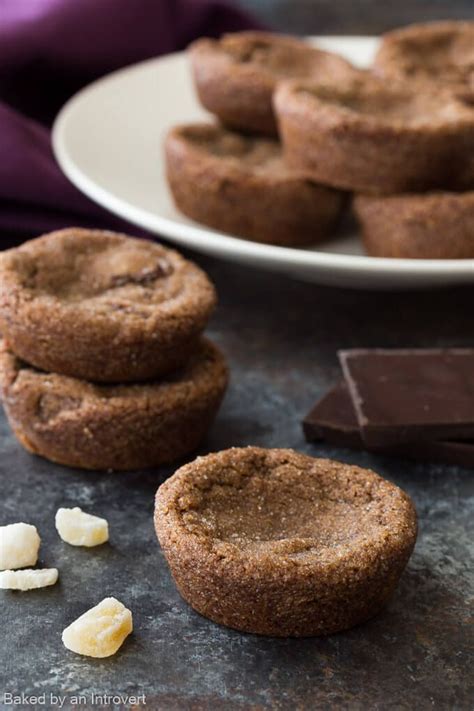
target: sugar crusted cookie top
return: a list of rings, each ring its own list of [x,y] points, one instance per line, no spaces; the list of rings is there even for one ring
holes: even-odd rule
[[[78,229],[73,228],[56,232],[29,242],[18,248],[5,252],[0,259],[0,279],[10,287],[22,292],[25,300],[40,300],[47,304],[53,302],[75,309],[79,306],[87,307],[89,312],[122,312],[126,315],[142,315],[183,298],[187,292],[192,295],[194,290],[208,290],[208,279],[198,268],[175,252],[150,241],[135,239],[109,232]]]
[[[400,77],[412,81],[436,82],[438,86],[443,82],[460,87],[464,86],[474,88],[474,22],[435,22],[424,24],[416,24],[390,32],[384,35],[381,46],[375,59],[375,70],[383,75]]]
[[[323,72],[350,71],[351,64],[338,55],[315,48],[308,43],[293,37],[262,32],[250,31],[226,34],[219,40],[198,40],[193,46],[197,52],[202,51],[211,52],[226,58],[237,67],[258,71],[275,80],[287,78],[303,78],[318,75]]]
[[[159,508],[173,528],[174,536],[194,536],[203,546],[232,555],[249,555],[278,564],[282,559],[329,564],[349,555],[371,556],[370,550],[396,547],[415,535],[416,527],[414,510],[409,499],[400,489],[368,470],[327,460],[311,458],[289,450],[265,450],[253,447],[232,449],[202,458],[184,467],[161,487],[158,493]]]
[[[458,125],[470,125],[474,128],[474,104],[469,96],[454,93],[447,89],[433,90],[427,86],[422,89],[413,87],[396,82],[390,85],[363,73],[358,76],[339,83],[324,83],[292,82],[285,85],[282,92],[306,103],[308,110],[313,106],[335,120],[342,119],[365,121],[382,126],[396,126],[409,129],[421,129],[425,131],[454,128]]]

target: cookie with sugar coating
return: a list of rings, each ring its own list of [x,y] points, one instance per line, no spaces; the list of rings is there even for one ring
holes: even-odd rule
[[[0,331],[11,349],[22,359],[43,370],[97,382],[130,382],[154,378],[181,367],[191,355],[216,303],[216,291],[203,271],[176,252],[154,242],[105,231],[71,228],[48,234],[0,254]]]
[[[415,508],[408,496],[396,486],[369,470],[329,460],[311,458],[291,450],[249,447],[230,449],[199,458],[181,468],[157,490],[155,509],[155,530],[177,586],[184,599],[198,612],[214,621],[242,631],[275,636],[310,636],[334,633],[365,621],[377,613],[392,594],[415,544],[417,529]]]
[[[218,410],[228,382],[228,370],[223,354],[209,341],[202,339],[184,368],[166,377],[145,383],[117,385],[95,384],[61,375],[39,371],[18,358],[7,348],[5,342],[0,342],[0,393],[9,422],[17,438],[28,451],[67,466],[103,470],[125,470],[156,466],[179,459],[195,449],[208,430]]]
[[[168,181],[177,207],[188,217],[226,233],[259,242],[284,246],[302,246],[320,243],[330,235],[342,208],[344,193],[315,183],[299,171],[289,169],[284,163],[280,145],[271,139],[241,135],[212,124],[190,124],[175,127],[168,134],[165,145]]]
[[[245,132],[254,132],[273,137],[278,134],[277,124],[272,104],[273,92],[280,81],[291,78],[336,79],[355,71],[351,64],[339,55],[319,49],[296,37],[253,31],[226,34],[218,40],[204,38],[196,41],[190,46],[190,57],[198,96],[204,107],[217,116],[224,125]]]

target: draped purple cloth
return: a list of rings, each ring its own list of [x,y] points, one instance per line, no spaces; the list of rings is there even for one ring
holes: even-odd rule
[[[80,88],[102,75],[121,67],[158,55],[185,48],[195,38],[201,36],[218,36],[225,31],[236,31],[258,26],[248,15],[223,0],[0,0],[0,248],[42,232],[70,225],[80,225],[114,228],[124,227],[124,223],[103,210],[77,191],[62,174],[53,157],[50,140],[50,125],[61,105]]]

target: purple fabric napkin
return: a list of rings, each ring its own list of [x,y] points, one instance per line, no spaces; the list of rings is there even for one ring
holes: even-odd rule
[[[225,31],[235,31],[259,26],[249,16],[222,0],[0,0],[0,248],[45,231],[71,225],[124,228],[125,223],[88,200],[63,176],[52,155],[49,127],[61,105],[80,88],[100,76],[123,66],[161,54],[185,48],[195,38],[201,36],[218,36]]]

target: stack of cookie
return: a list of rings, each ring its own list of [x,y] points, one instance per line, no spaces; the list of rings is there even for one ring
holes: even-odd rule
[[[0,330],[4,338],[0,345],[0,390],[8,419],[19,441],[31,452],[71,467],[119,470],[156,466],[178,459],[196,448],[213,420],[226,389],[228,373],[223,356],[215,346],[201,335],[216,303],[215,290],[206,275],[197,266],[158,244],[108,232],[68,229],[35,239],[0,255]]]
[[[311,80],[321,76],[341,79],[355,70],[342,57],[316,49],[300,40],[257,32],[245,32],[225,36],[220,40],[200,39],[191,46],[190,53],[198,94],[203,105],[219,119],[219,124],[194,124],[174,127],[166,139],[167,174],[172,193],[179,209],[189,217],[226,233],[265,243],[289,246],[303,246],[318,243],[332,233],[344,201],[344,192],[308,179],[303,170],[291,168],[286,164],[278,138],[277,124],[272,105],[274,91],[281,79],[287,77],[305,77]]]
[[[365,247],[369,254],[376,256],[443,259],[474,258],[474,22],[439,22],[423,25],[414,25],[388,33],[384,36],[374,64],[374,73],[385,83],[411,86],[413,92],[429,91],[434,99],[433,109],[423,114],[423,121],[413,117],[423,138],[437,133],[436,149],[426,153],[428,180],[412,188],[411,184],[400,194],[387,197],[361,196],[354,201],[355,211],[363,231]],[[420,150],[424,150],[424,144],[420,143]],[[417,192],[420,187],[427,192]]]
[[[363,230],[365,247],[370,255],[419,258],[474,258],[474,87],[472,69],[474,38],[474,23],[448,22],[406,28],[384,36],[372,71],[360,71],[336,55],[318,50],[299,40],[259,33],[247,33],[225,36],[220,40],[199,40],[190,50],[199,100],[226,126],[196,125],[174,128],[167,138],[166,149],[169,182],[178,207],[190,217],[225,232],[264,242],[291,245],[312,245],[328,235],[341,208],[343,194],[355,193],[354,208]]]

